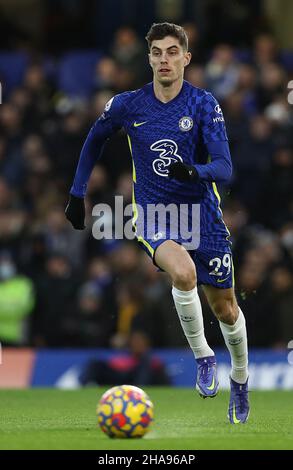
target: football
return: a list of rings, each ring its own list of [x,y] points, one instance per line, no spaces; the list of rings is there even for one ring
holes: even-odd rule
[[[146,393],[140,388],[130,385],[121,385],[112,388],[105,392],[98,403],[97,410],[98,423],[103,431],[110,437],[127,438],[139,438],[144,436],[149,430],[153,420],[154,410],[153,404]]]

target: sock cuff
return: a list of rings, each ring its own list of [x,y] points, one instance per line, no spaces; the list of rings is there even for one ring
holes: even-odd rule
[[[241,309],[238,306],[239,313],[238,317],[235,323],[232,325],[226,324],[228,323],[219,322],[222,329],[228,333],[233,334],[238,332],[245,324],[245,318],[243,313]]]
[[[183,291],[178,289],[174,286],[172,288],[172,293],[173,297],[179,300],[185,301],[194,299],[194,296],[197,295],[197,289],[196,285],[192,290],[187,291]]]

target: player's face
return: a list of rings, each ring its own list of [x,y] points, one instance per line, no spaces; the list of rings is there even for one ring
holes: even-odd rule
[[[167,86],[176,81],[183,78],[184,72],[184,67],[189,64],[192,55],[188,52],[184,51],[177,38],[169,36],[167,36],[163,39],[159,40],[154,40],[152,43],[149,55],[149,61],[154,73],[154,80],[157,81],[163,85]]]

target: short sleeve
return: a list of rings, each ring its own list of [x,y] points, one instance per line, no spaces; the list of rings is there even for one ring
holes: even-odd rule
[[[105,106],[104,111],[98,120],[99,121],[106,124],[107,126],[111,128],[113,132],[118,130],[123,127],[123,120],[125,113],[125,107],[123,98],[123,94],[118,94],[120,95],[116,95],[107,102]]]

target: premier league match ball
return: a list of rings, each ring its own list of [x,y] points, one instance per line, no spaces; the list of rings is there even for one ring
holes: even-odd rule
[[[103,432],[110,437],[127,438],[134,438],[143,437],[149,431],[153,418],[154,407],[147,394],[141,389],[137,387],[129,385],[123,385],[114,387],[105,392],[98,403],[97,410],[98,422]]]

